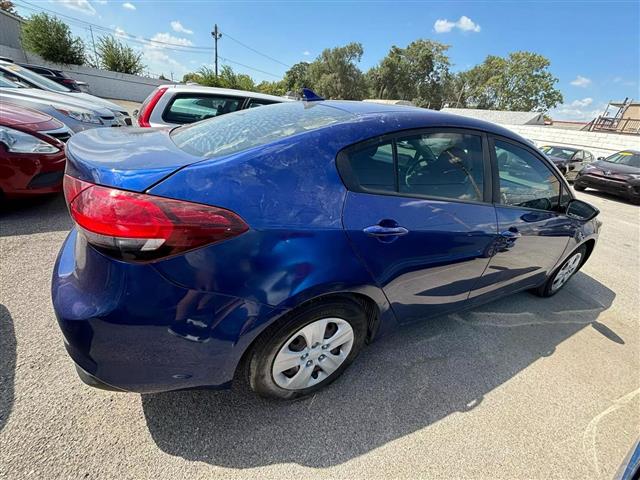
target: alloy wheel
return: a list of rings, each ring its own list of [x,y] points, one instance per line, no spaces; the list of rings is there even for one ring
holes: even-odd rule
[[[576,252],[573,256],[569,258],[558,272],[555,277],[552,283],[551,290],[556,291],[562,287],[577,270],[580,264],[582,256],[582,252]]]

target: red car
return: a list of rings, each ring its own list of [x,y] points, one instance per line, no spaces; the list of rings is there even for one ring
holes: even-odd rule
[[[72,133],[68,127],[50,116],[34,110],[2,102],[0,106],[0,196],[11,198],[54,193],[61,191],[64,171],[66,161],[64,149],[64,143]]]

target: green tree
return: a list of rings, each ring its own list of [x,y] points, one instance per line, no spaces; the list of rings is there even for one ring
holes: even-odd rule
[[[535,111],[544,112],[564,102],[561,92],[554,85],[559,81],[549,70],[550,62],[546,57],[532,52],[520,51],[511,53],[506,58],[489,55],[485,61],[460,75],[464,88],[465,105],[476,108],[516,111]]]
[[[326,49],[308,66],[308,76],[311,85],[317,93],[327,98],[360,100],[366,96],[367,90],[366,81],[364,75],[357,65],[363,55],[363,49],[361,43],[351,43],[344,46],[331,49]]]
[[[449,69],[450,64],[447,52],[449,46],[435,41],[419,39],[413,42],[403,49],[393,45],[388,54],[378,65],[367,72],[367,79],[370,90],[370,95],[376,98],[409,100],[420,106],[429,106],[433,108],[440,108],[446,95],[446,83],[450,75]]]
[[[285,86],[284,80],[271,82],[267,81],[263,81],[257,85],[256,89],[259,92],[272,95],[282,96],[286,94],[288,90]]]
[[[98,58],[97,62],[99,66],[108,70],[123,73],[138,75],[142,73],[146,67],[142,61],[142,54],[136,52],[129,46],[110,35],[100,37],[96,46]]]
[[[184,75],[183,74],[182,82],[186,83],[189,82],[198,83],[200,84],[202,80],[201,76],[196,72],[190,72]]]
[[[310,64],[307,62],[300,62],[295,64],[286,72],[283,80],[284,86],[286,92],[290,91],[298,93],[303,88],[313,88],[309,75],[309,68]]]
[[[193,81],[205,86],[219,87],[252,91],[256,91],[256,85],[252,78],[248,75],[235,73],[229,65],[224,65],[219,72],[219,75],[215,76],[215,71],[211,67],[205,66],[201,67],[197,72],[187,74],[183,77],[183,81]]]
[[[23,47],[27,50],[37,54],[46,60],[57,63],[68,64],[83,64],[85,60],[84,45],[80,38],[72,36],[70,29],[66,24],[54,16],[50,16],[45,13],[40,13],[32,16],[23,23],[21,37]]]

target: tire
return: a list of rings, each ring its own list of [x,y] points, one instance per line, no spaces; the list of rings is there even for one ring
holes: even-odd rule
[[[308,395],[322,388],[338,378],[355,358],[364,346],[367,330],[367,319],[362,307],[357,301],[345,297],[311,303],[293,311],[272,328],[267,329],[258,339],[250,355],[248,363],[248,382],[252,390],[261,396],[269,398],[292,399]]]
[[[533,291],[537,295],[543,297],[550,297],[554,295],[564,287],[569,280],[580,268],[584,262],[586,257],[586,246],[582,245],[571,253],[565,260],[552,274],[543,285]],[[562,278],[558,277],[562,274]]]
[[[586,190],[586,187],[578,184],[574,182],[573,186],[574,190],[578,191],[582,191]]]

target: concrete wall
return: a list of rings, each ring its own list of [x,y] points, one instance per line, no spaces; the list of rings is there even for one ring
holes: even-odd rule
[[[541,146],[545,144],[552,144],[580,148],[591,152],[597,157],[604,156],[608,156],[618,151],[626,149],[633,149],[640,150],[640,136],[634,135],[591,132],[585,131],[578,131],[555,128],[551,126],[516,125],[502,125],[506,128],[510,129],[518,134],[535,142],[537,146]]]
[[[142,102],[158,85],[176,83],[174,82],[96,69],[87,66],[67,65],[54,64],[46,61],[37,55],[17,49],[8,47],[0,44],[0,56],[12,58],[16,61],[51,67],[61,70],[76,80],[87,82],[90,87],[90,93],[105,98]]]
[[[0,44],[13,48],[21,48],[20,39],[20,19],[4,11],[0,10]]]

